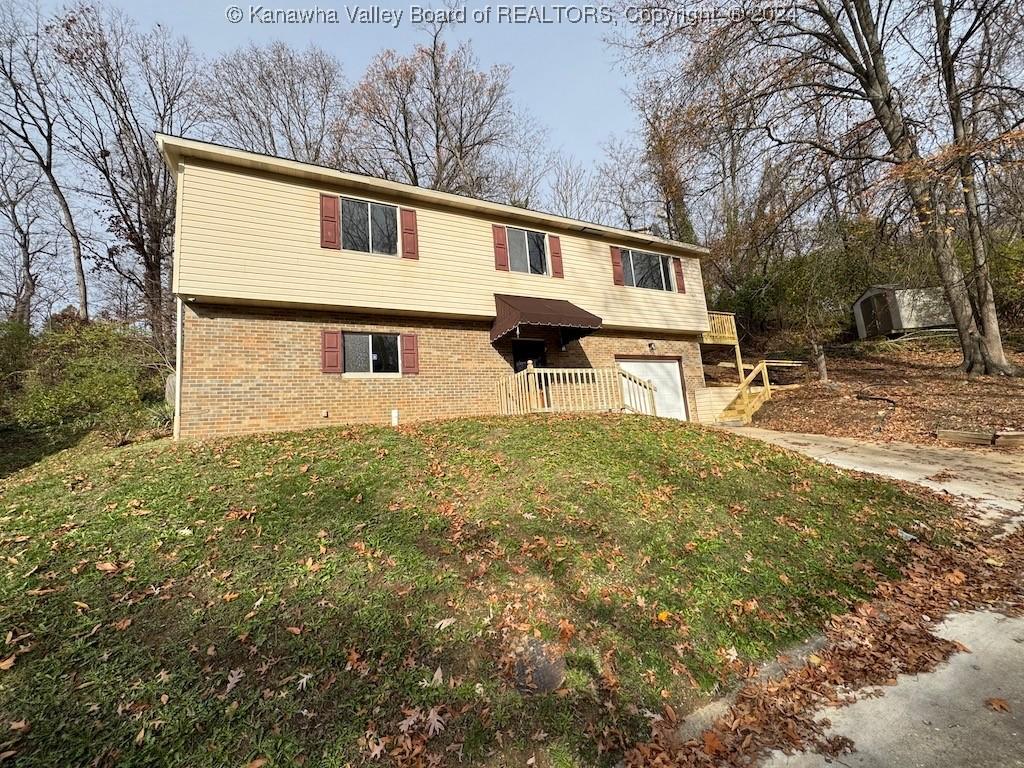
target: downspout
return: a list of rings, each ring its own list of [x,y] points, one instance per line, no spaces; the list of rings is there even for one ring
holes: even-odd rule
[[[181,248],[181,228],[183,205],[185,174],[185,164],[178,161],[176,177],[175,223],[173,247],[172,290],[175,296],[176,310],[176,319],[175,336],[176,340],[175,381],[175,394],[173,440],[180,440],[181,417],[184,319],[183,303],[179,293],[179,284]]]
[[[183,339],[184,325],[183,303],[180,297],[176,297],[176,353],[175,376],[175,393],[173,439],[180,440],[180,423],[182,392]]]

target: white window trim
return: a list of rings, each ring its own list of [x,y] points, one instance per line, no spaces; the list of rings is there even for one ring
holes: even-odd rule
[[[366,335],[367,339],[370,365],[371,371],[342,371],[343,378],[401,378],[403,373],[402,362],[402,333],[371,331],[343,331],[342,349],[344,352],[344,334],[361,335]],[[398,371],[376,372],[372,371],[373,359],[373,352],[372,339],[373,335],[396,336],[398,351]]]
[[[519,227],[506,226],[506,245],[508,261],[508,269],[509,273],[534,277],[551,277],[551,265],[549,239],[548,233]],[[534,273],[528,269],[524,272],[512,268],[511,248],[509,244],[509,233],[510,229],[527,233],[531,233],[542,234],[544,238],[544,249],[545,271],[542,273]],[[529,246],[528,239],[526,243],[527,249],[527,265],[529,268]]]
[[[400,208],[397,204],[346,195],[339,195],[339,238],[342,251],[348,253],[387,258],[399,258],[403,257]],[[343,212],[343,204],[345,200],[366,204],[367,208],[367,229],[370,251],[355,250],[344,248],[344,228],[345,224]],[[373,239],[371,205],[385,206],[393,209],[395,214],[396,234],[397,240],[395,254],[377,252],[373,251]]]
[[[635,271],[633,261],[633,254],[635,249],[627,248],[621,248],[620,252],[624,260],[628,254],[630,262],[630,274],[634,279],[634,284],[625,283],[625,264],[623,264],[624,271],[623,282],[625,287],[638,288],[642,290],[657,290],[668,293],[676,292],[675,277],[671,263],[672,257],[650,251],[637,251],[641,253],[656,256],[669,262],[669,285],[664,286],[665,278],[664,267],[658,271],[661,275],[663,286],[661,289],[635,285]]]

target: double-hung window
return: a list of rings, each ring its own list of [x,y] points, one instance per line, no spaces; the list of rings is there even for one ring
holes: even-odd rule
[[[400,373],[399,337],[397,334],[375,334],[344,332],[344,372],[349,373]]]
[[[548,274],[548,263],[545,233],[507,227],[507,240],[509,267],[510,271],[542,275]]]
[[[625,250],[621,252],[622,256],[623,278],[625,285],[667,291],[674,291],[671,272],[671,266],[669,257],[639,251]]]
[[[341,215],[342,249],[388,255],[398,255],[398,212],[395,206],[342,197],[341,202]]]

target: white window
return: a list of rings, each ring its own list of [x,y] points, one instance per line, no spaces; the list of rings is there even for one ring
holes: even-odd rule
[[[349,373],[400,373],[399,338],[397,334],[373,334],[344,332],[344,372]]]
[[[621,251],[622,257],[623,275],[625,285],[667,291],[674,291],[671,270],[671,266],[669,257],[638,251],[626,250]]]
[[[388,255],[398,255],[398,232],[397,207],[342,197],[341,202],[342,249]]]
[[[510,270],[523,273],[543,275],[548,274],[547,260],[546,237],[544,233],[507,227],[507,244]]]

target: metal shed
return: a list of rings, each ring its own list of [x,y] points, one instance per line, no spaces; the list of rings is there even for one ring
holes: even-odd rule
[[[870,285],[853,304],[853,312],[857,327],[858,337],[862,339],[917,330],[953,326],[953,319],[941,287],[911,288],[894,284]]]

